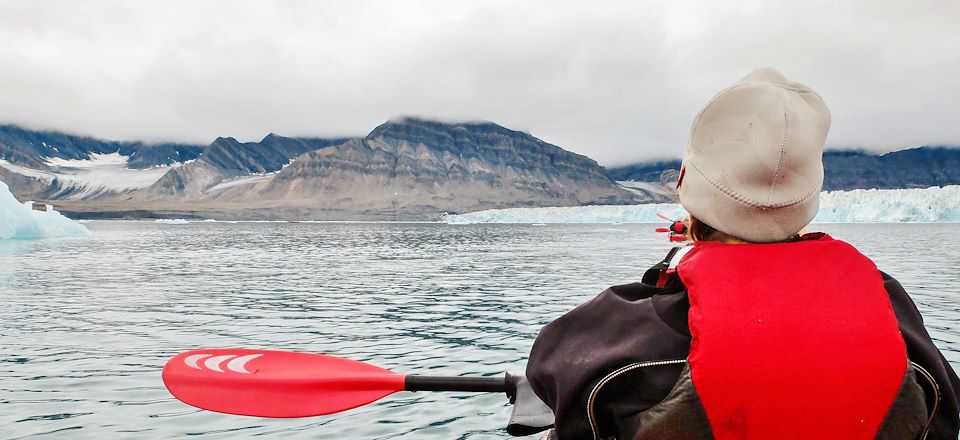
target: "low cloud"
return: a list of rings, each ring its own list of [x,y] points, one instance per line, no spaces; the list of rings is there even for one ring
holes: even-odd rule
[[[0,1],[0,121],[109,138],[205,143],[224,134],[251,141],[272,132],[300,136],[361,135],[391,117],[407,114],[466,120],[491,120],[610,164],[679,155],[694,114],[713,94],[758,66],[771,66],[819,91],[832,109],[833,123],[829,146],[886,149],[929,143],[960,144],[960,78],[960,35],[954,29],[960,3],[927,1],[749,1],[605,2],[529,1],[212,1],[33,1]]]

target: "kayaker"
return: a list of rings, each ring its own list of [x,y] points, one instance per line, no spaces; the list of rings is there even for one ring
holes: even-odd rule
[[[691,245],[676,249],[644,275],[642,282],[612,287],[544,327],[532,348],[526,374],[536,394],[553,409],[557,422],[547,438],[572,439],[915,439],[958,439],[958,393],[960,381],[926,332],[919,312],[900,284],[850,245],[821,233],[799,234],[816,214],[823,180],[822,153],[831,118],[824,101],[811,88],[788,80],[771,68],[756,70],[711,99],[696,117],[684,154],[678,190],[681,203],[690,214]]]

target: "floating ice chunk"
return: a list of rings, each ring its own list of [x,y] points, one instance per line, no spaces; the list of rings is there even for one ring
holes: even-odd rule
[[[38,211],[33,209],[33,202],[20,203],[13,195],[5,183],[0,182],[0,239],[39,239],[52,237],[83,236],[90,235],[86,227],[64,216],[47,204],[47,211]]]
[[[960,222],[960,186],[947,186],[922,189],[862,190],[822,192],[819,199],[820,209],[813,223],[849,222]],[[440,221],[451,224],[500,223],[541,224],[562,223],[664,223],[655,213],[661,213],[671,218],[683,218],[687,215],[679,204],[646,204],[642,205],[613,205],[568,207],[518,208],[481,211],[457,215],[444,215]]]
[[[158,219],[154,221],[156,223],[174,225],[182,225],[190,223],[185,219]]]

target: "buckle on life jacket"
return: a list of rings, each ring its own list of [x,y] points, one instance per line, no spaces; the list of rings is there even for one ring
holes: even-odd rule
[[[665,287],[669,281],[676,273],[677,267],[682,258],[693,248],[689,243],[688,245],[675,247],[671,249],[663,260],[659,264],[662,268],[660,272],[656,283],[656,287]]]

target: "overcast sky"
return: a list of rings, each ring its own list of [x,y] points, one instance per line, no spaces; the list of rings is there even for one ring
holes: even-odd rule
[[[0,0],[0,121],[108,138],[207,143],[219,135],[257,141],[269,132],[293,136],[363,135],[392,116],[417,115],[452,120],[490,120],[613,165],[644,159],[679,156],[695,113],[713,94],[757,67],[770,66],[820,92],[834,115],[828,146],[854,146],[885,150],[920,144],[960,144],[960,2],[951,0],[875,1],[586,1],[452,0],[236,1],[92,1]]]

